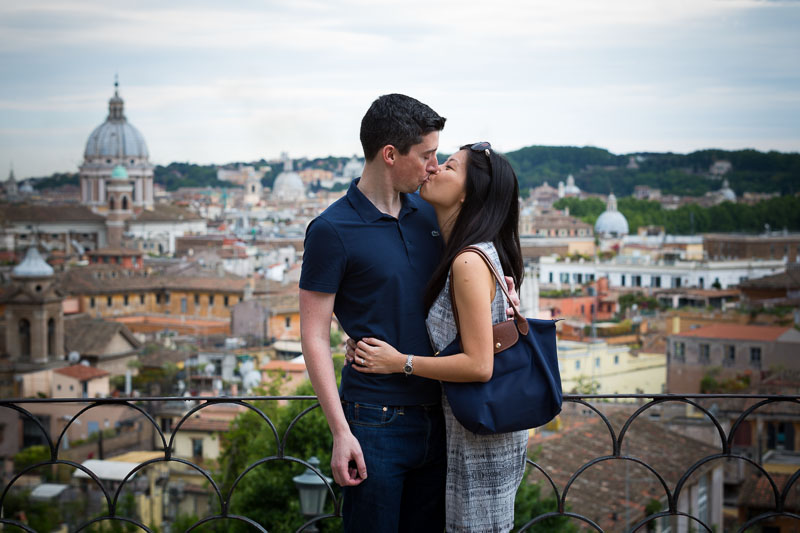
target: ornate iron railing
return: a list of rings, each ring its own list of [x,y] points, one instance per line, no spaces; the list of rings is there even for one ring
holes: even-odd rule
[[[800,520],[800,506],[792,493],[800,491],[800,470],[784,464],[782,486],[761,462],[761,454],[770,446],[760,437],[748,443],[737,443],[737,431],[752,424],[784,424],[781,435],[768,437],[787,450],[794,450],[793,421],[800,421],[800,396],[739,395],[723,394],[701,395],[637,395],[568,395],[564,397],[564,419],[583,420],[597,415],[596,424],[605,436],[609,453],[584,460],[571,472],[565,473],[539,459],[537,450],[553,438],[558,451],[557,437],[565,428],[553,427],[534,436],[527,460],[529,470],[526,478],[541,476],[542,496],[550,496],[556,503],[552,511],[533,516],[518,530],[527,531],[547,520],[567,518],[579,528],[597,531],[661,531],[665,520],[690,524],[694,530],[712,532],[724,530],[706,510],[704,516],[696,516],[681,506],[692,476],[719,463],[742,462],[764,479],[762,483],[772,505],[740,508],[740,520],[731,531],[745,532],[777,520]],[[273,421],[255,402],[287,402],[316,400],[313,396],[265,396],[260,397],[190,397],[175,398],[153,397],[122,399],[22,399],[0,400],[0,408],[16,411],[19,418],[37,426],[45,438],[51,458],[24,467],[5,482],[0,498],[1,510],[12,488],[26,475],[48,465],[64,465],[82,472],[95,483],[105,504],[105,514],[86,519],[71,530],[82,531],[99,522],[108,520],[128,523],[149,532],[151,528],[136,517],[119,515],[119,501],[122,490],[138,471],[157,463],[180,463],[204,477],[218,505],[218,512],[199,518],[187,531],[220,520],[233,520],[248,524],[259,531],[267,531],[271,526],[231,512],[231,500],[237,487],[244,476],[261,464],[277,461],[301,464],[317,474],[333,504],[333,512],[308,519],[297,531],[309,530],[324,522],[339,521],[342,497],[321,470],[302,458],[287,453],[287,441],[299,422],[320,405],[315,403],[299,412],[281,434]],[[184,424],[199,411],[220,404],[232,404],[254,411],[275,440],[277,453],[249,464],[225,490],[209,470],[184,457],[175,456],[175,439]],[[92,409],[109,405],[124,406],[135,410],[152,425],[155,437],[154,451],[162,452],[164,456],[140,462],[113,488],[87,467],[74,460],[60,458],[62,444],[69,429],[81,415]],[[713,435],[712,453],[704,453],[687,465],[677,478],[661,473],[658,465],[647,461],[629,444],[632,425],[640,419],[652,420],[654,413],[678,404],[694,413],[686,419],[696,427],[698,420],[705,420],[704,433]],[[642,469],[651,475],[659,492],[649,498],[662,506],[657,510],[651,503],[643,511],[641,498],[603,493],[605,482],[594,477],[598,500],[620,499],[638,514],[621,523],[616,511],[612,513],[613,526],[602,516],[588,516],[569,499],[575,487],[602,464],[620,462]],[[79,409],[55,438],[31,411],[34,404],[70,404]],[[164,432],[153,416],[156,407],[188,399],[199,403],[184,413],[171,431]],[[0,514],[0,523],[30,532],[36,531],[16,517],[6,517]],[[628,411],[621,415],[607,414],[604,410]],[[625,492],[629,491],[629,478],[626,469]]]

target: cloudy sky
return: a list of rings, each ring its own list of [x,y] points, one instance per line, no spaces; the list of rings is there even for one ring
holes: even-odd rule
[[[88,134],[105,119],[116,72],[129,121],[145,135],[154,164],[182,161],[217,163],[272,158],[287,150],[292,157],[359,154],[358,129],[361,117],[376,95],[400,91],[419,98],[448,118],[440,149],[450,151],[464,142],[486,139],[507,152],[530,144],[597,146],[619,153],[638,151],[690,151],[708,147],[800,151],[800,2],[796,0],[425,0],[137,1],[121,3],[96,0],[0,0],[0,179],[5,179],[12,164],[18,178],[78,169]]]

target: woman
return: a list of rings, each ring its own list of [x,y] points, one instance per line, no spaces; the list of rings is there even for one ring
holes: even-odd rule
[[[507,301],[485,262],[476,252],[459,253],[465,246],[476,245],[486,251],[499,270],[512,277],[517,287],[522,283],[523,269],[518,232],[518,185],[515,173],[506,159],[493,151],[489,143],[478,143],[462,147],[422,184],[420,195],[434,207],[445,246],[443,256],[426,289],[425,303],[428,308],[427,327],[434,349],[440,351],[455,339],[457,331],[450,298],[450,278],[452,274],[463,352],[447,357],[415,357],[411,354],[402,354],[386,343],[375,338],[364,338],[356,344],[354,370],[370,373],[395,373],[404,372],[442,381],[463,382],[489,381],[493,368],[492,325],[506,319]],[[477,435],[467,430],[455,419],[444,394],[442,401],[446,420],[448,448],[447,501],[447,531],[508,531],[513,527],[515,494],[524,473],[527,443],[527,431],[490,435]]]

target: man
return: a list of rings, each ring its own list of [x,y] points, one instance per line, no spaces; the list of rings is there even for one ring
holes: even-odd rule
[[[333,311],[350,338],[370,336],[385,340],[402,352],[422,356],[433,355],[425,325],[426,312],[422,302],[423,290],[440,256],[442,246],[434,211],[414,193],[429,175],[438,171],[436,154],[445,119],[423,103],[404,95],[388,94],[374,101],[362,120],[360,136],[366,161],[362,176],[351,184],[346,196],[334,203],[310,224],[306,234],[304,258],[300,284],[301,338],[308,372],[333,435],[332,468],[334,479],[344,489],[343,522],[347,532],[443,531],[446,469],[444,420],[441,412],[439,383],[414,376],[412,367],[403,375],[362,374],[347,366],[342,370],[341,391],[337,391],[330,351],[330,322]]]

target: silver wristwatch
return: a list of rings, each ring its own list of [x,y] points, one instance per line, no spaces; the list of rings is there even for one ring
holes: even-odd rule
[[[403,368],[403,371],[406,376],[412,375],[413,371],[413,354],[409,354],[407,357],[407,360]]]

